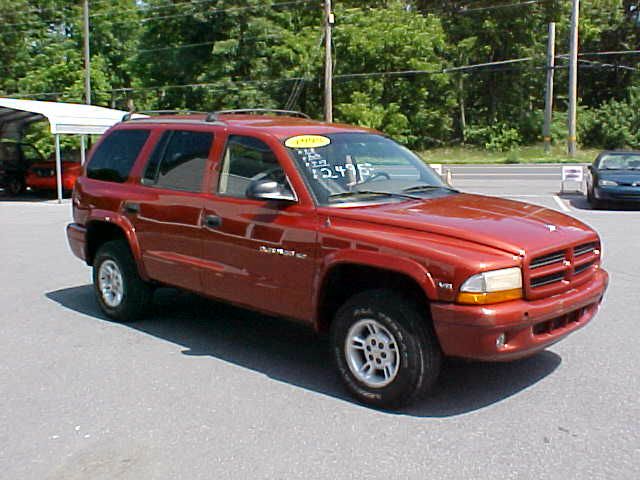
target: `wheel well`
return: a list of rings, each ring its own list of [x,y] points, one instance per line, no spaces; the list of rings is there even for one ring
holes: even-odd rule
[[[319,301],[317,320],[317,329],[322,332],[327,332],[338,308],[346,302],[353,295],[365,290],[380,288],[387,288],[395,291],[417,302],[427,310],[428,299],[424,291],[414,279],[402,273],[369,266],[349,264],[335,266],[325,277]]]
[[[102,244],[111,240],[122,239],[126,241],[126,235],[122,229],[112,223],[100,221],[93,221],[88,224],[87,229],[87,243],[86,260],[88,265],[92,265],[97,251]]]

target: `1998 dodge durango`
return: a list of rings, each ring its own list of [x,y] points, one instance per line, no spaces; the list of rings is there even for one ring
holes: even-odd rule
[[[609,279],[602,267],[600,238],[592,229],[574,218],[537,206],[502,199],[462,193],[449,187],[415,155],[380,133],[363,128],[317,122],[292,112],[247,112],[227,111],[201,115],[167,115],[123,121],[111,129],[94,149],[73,193],[73,223],[66,228],[71,250],[93,268],[94,287],[102,310],[118,321],[132,321],[144,314],[156,286],[170,285],[261,312],[286,317],[330,334],[333,357],[345,385],[358,400],[379,407],[398,407],[429,391],[437,380],[443,355],[493,361],[510,360],[534,354],[588,323],[597,312]]]

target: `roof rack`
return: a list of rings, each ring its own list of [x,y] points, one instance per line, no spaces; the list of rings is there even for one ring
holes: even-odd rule
[[[279,115],[294,116],[306,119],[311,119],[310,116],[302,112],[289,110],[262,108],[256,108],[252,109],[239,109],[221,110],[208,113],[205,122],[211,122],[220,121],[219,115],[236,114],[272,114]]]
[[[132,111],[124,115],[121,121],[124,122],[131,120],[135,114],[150,115],[156,115],[171,114],[182,115],[205,114],[208,112],[185,110],[149,110],[145,111]]]

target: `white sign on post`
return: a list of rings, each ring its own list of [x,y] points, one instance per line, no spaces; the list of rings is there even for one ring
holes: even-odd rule
[[[430,164],[429,166],[441,176],[443,175],[443,171],[442,164]]]
[[[561,192],[565,192],[564,191],[565,182],[573,182],[578,184],[578,191],[582,191],[582,184],[584,180],[584,167],[579,165],[573,165],[571,166],[562,166],[562,171]]]
[[[568,181],[572,181],[582,183],[584,176],[584,168],[581,166],[562,166],[562,182]]]

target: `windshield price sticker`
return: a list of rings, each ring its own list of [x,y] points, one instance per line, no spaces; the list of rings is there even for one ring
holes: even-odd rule
[[[306,167],[310,170],[315,180],[322,179],[335,179],[346,178],[352,183],[356,183],[357,179],[366,179],[375,173],[375,167],[370,163],[363,163],[355,165],[352,160],[348,155],[344,164],[332,165],[320,154],[313,148],[299,148],[296,153],[303,162]]]
[[[331,142],[330,138],[324,136],[318,135],[300,135],[289,138],[285,141],[285,146],[289,148],[298,149],[313,148],[317,148],[324,147],[330,144]]]

